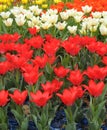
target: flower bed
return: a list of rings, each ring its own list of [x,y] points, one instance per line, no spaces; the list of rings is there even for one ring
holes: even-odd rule
[[[23,35],[23,38],[25,38],[28,32],[28,28],[31,28],[36,27],[39,35],[40,34],[43,38],[45,35],[46,34],[50,34],[55,37],[63,39],[63,40],[67,38],[71,35],[73,36],[77,35],[84,36],[96,37],[97,39],[102,41],[105,42],[107,41],[106,34],[107,36],[107,28],[106,23],[107,11],[97,12],[93,12],[91,6],[84,6],[82,7],[82,11],[78,11],[75,9],[67,9],[61,12],[59,12],[56,10],[49,9],[44,13],[42,9],[37,6],[33,5],[34,6],[29,6],[28,10],[21,6],[19,7],[14,7],[8,11],[4,12],[1,12],[0,17],[0,24],[1,22],[0,30],[2,34],[5,33],[13,33],[17,32],[22,35]]]
[[[107,43],[107,27],[106,20],[107,14],[105,1],[97,1],[96,7],[93,1],[83,0],[85,1],[75,1],[71,3],[65,3],[61,2],[50,6],[51,9],[43,10],[40,6],[28,4],[26,0],[22,1],[25,2],[23,6],[15,6],[5,11],[0,13],[0,84],[0,129],[19,130],[81,130],[79,129],[97,130],[106,128],[107,120],[106,118],[107,108],[106,94],[107,90]]]
[[[3,111],[9,107],[12,111],[18,122],[20,124],[19,129],[22,129],[22,127],[27,127],[28,118],[34,120],[38,129],[49,129],[49,125],[53,118],[54,118],[54,114],[61,103],[62,102],[66,108],[62,107],[65,111],[67,120],[66,129],[76,129],[76,122],[78,122],[78,117],[84,109],[82,108],[83,98],[86,92],[89,97],[90,101],[85,113],[90,123],[89,126],[90,130],[93,127],[97,130],[101,127],[102,122],[105,118],[106,111],[105,104],[106,85],[107,69],[107,47],[105,43],[97,41],[96,38],[91,38],[87,36],[83,37],[79,36],[78,35],[74,37],[70,36],[65,40],[55,38],[50,35],[45,35],[45,37],[42,37],[35,32],[29,29],[29,33],[27,38],[23,39],[19,34],[6,34],[0,35],[0,57],[1,63],[0,61],[1,90],[0,92],[1,96],[0,105],[2,106],[1,111]],[[29,114],[27,116],[23,111],[23,106],[25,103],[27,97],[31,109]],[[5,120],[1,123],[5,123],[6,119]],[[99,120],[99,116],[101,117]]]

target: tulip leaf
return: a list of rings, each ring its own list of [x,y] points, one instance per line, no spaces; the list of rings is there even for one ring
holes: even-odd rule
[[[50,74],[54,71],[53,70],[50,64],[48,63],[47,63],[46,67],[46,71],[49,75]]]
[[[42,127],[41,123],[39,123],[37,124],[38,130],[43,130]]]
[[[76,123],[68,123],[65,128],[67,130],[76,130]]]
[[[7,130],[7,123],[0,123],[0,130]]]
[[[22,122],[21,126],[21,130],[27,130],[28,126],[28,119],[26,117]]]
[[[103,101],[102,102],[98,104],[97,111],[96,109],[95,116],[94,114],[96,121],[98,119],[100,115],[103,108],[104,108],[106,100],[105,102],[105,100]]]
[[[34,115],[32,115],[33,119],[34,122],[37,127],[37,117]]]
[[[14,115],[18,123],[20,124],[20,122],[22,119],[22,117],[16,110],[12,109],[11,111]]]

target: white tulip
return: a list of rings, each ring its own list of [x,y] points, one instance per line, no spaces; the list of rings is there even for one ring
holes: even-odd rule
[[[103,25],[107,26],[107,16],[105,17],[100,20],[102,24],[105,24]]]
[[[20,15],[16,17],[15,20],[18,26],[23,26],[26,21],[25,17],[22,15]]]
[[[105,36],[106,34],[107,36],[107,27],[103,24],[101,24],[101,26],[99,28],[101,35]]]
[[[28,23],[28,27],[34,27],[34,23],[32,21],[28,20],[27,23]]]
[[[13,19],[11,18],[9,18],[3,21],[6,26],[9,27],[12,25]]]
[[[41,24],[41,28],[43,28],[45,30],[49,29],[52,25],[51,23],[47,22]]]
[[[69,14],[66,12],[60,12],[60,15],[63,20],[67,20],[69,18]]]
[[[77,26],[68,26],[67,28],[70,33],[75,35],[77,30]]]
[[[55,27],[59,30],[64,30],[67,24],[65,21],[63,22],[57,22],[59,23],[55,24]]]
[[[28,10],[28,12],[27,10],[25,15],[27,19],[31,19],[33,17],[33,13],[32,12]]]
[[[74,18],[77,23],[81,22],[82,18],[81,16],[76,16],[78,15],[74,16]]]
[[[76,16],[74,15],[78,12],[77,11],[76,9],[68,9],[70,10],[66,10],[67,15],[70,17]]]
[[[5,19],[9,18],[9,17],[11,13],[8,11],[6,12],[1,12],[0,14],[3,19]]]
[[[40,25],[41,23],[39,15],[38,17],[33,16],[31,19],[32,23],[35,25]]]
[[[33,5],[28,8],[36,15],[40,15],[41,11],[42,13],[42,8],[41,10],[38,6]]]
[[[49,14],[42,14],[42,15],[40,19],[42,22],[47,22],[50,18]]]
[[[58,15],[53,15],[49,16],[50,18],[48,20],[48,22],[52,23],[50,24],[55,24],[58,20]]]
[[[56,15],[58,12],[58,10],[54,9],[55,10],[51,9],[48,9],[46,13],[48,13],[50,15]]]
[[[102,14],[103,17],[107,17],[107,11],[103,11]]]
[[[86,6],[82,6],[82,9],[84,13],[90,13],[92,9],[92,6],[84,5]]]
[[[90,26],[89,30],[92,32],[96,32],[98,27],[98,25],[93,25],[95,26]]]
[[[101,12],[93,12],[91,13],[93,17],[94,18],[101,18],[102,14]]]

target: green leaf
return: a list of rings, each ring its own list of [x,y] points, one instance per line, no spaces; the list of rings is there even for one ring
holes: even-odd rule
[[[38,130],[43,130],[42,127],[43,126],[39,123],[36,125],[38,126]]]
[[[94,117],[95,115],[95,119],[98,120],[100,113],[101,115],[102,108],[104,108],[105,104],[106,101],[101,101],[103,102],[99,103],[96,111]]]
[[[76,124],[74,123],[68,123],[65,128],[67,130],[76,130]]]
[[[19,114],[16,110],[12,109],[11,111],[14,115],[18,123],[20,124],[20,122],[22,119],[22,115]]]
[[[7,123],[0,123],[0,130],[7,130]]]
[[[33,119],[34,122],[37,127],[37,117],[34,115],[32,115]]]
[[[46,71],[49,75],[50,74],[53,72],[53,69],[49,63],[47,63],[46,67]]]
[[[27,130],[28,126],[28,118],[25,118],[22,122],[21,126],[21,130]]]

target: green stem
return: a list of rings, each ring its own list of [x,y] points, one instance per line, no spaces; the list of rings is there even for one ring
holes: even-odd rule
[[[67,111],[69,115],[68,120],[68,122],[72,123],[73,121],[73,117],[72,113],[71,106],[67,106]]]

